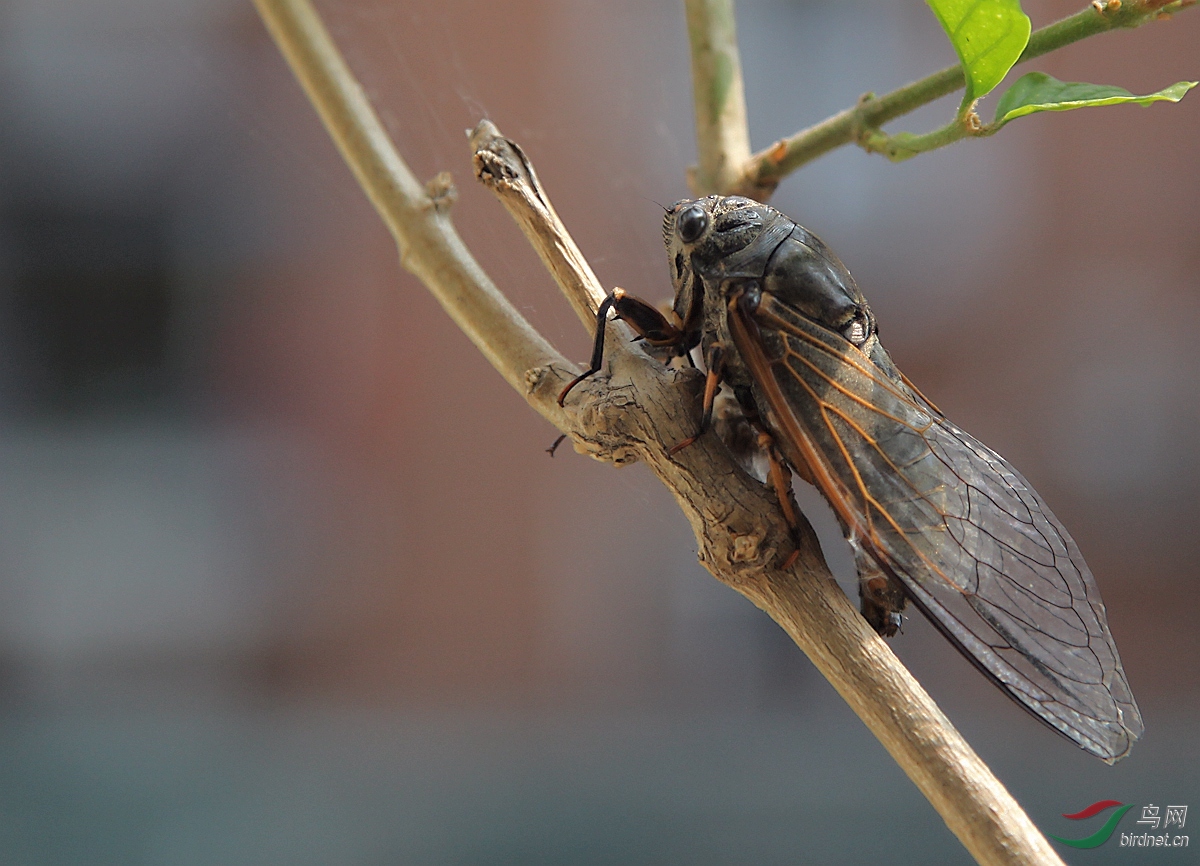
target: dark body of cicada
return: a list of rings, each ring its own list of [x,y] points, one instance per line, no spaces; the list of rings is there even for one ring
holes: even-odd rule
[[[1026,480],[1005,460],[948,420],[902,376],[878,339],[875,318],[847,269],[819,239],[775,209],[742,197],[712,197],[675,204],[663,224],[675,287],[680,347],[702,346],[706,356],[721,358],[722,376],[751,420],[766,429],[793,469],[825,494],[860,560],[864,614],[880,634],[894,634],[905,599],[910,599],[976,667],[1031,713],[1088,751],[1111,762],[1125,755],[1142,730],[1141,719],[1125,677],[1096,584],[1073,540]]]

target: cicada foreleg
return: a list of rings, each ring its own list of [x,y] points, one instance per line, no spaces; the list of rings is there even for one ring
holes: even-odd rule
[[[601,303],[597,311],[597,323],[592,354],[588,369],[570,381],[562,390],[557,399],[558,406],[563,406],[566,397],[572,389],[582,381],[598,372],[602,368],[606,321],[608,314],[616,302],[616,291]]]
[[[651,345],[661,347],[679,347],[682,354],[683,332],[650,303],[630,295],[618,287],[602,302],[597,311],[597,322],[592,353],[588,369],[568,383],[562,390],[557,399],[558,405],[562,406],[567,396],[578,384],[601,370],[603,362],[606,323],[609,311],[615,311],[615,317],[626,322],[637,334],[635,340],[643,340]]]

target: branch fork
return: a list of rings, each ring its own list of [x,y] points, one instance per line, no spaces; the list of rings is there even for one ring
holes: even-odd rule
[[[981,137],[994,133],[999,127],[980,123],[963,126],[955,122],[925,134],[897,133],[890,136],[882,131],[883,125],[966,86],[962,68],[956,64],[881,96],[866,95],[856,104],[808,128],[780,140],[738,162],[739,150],[722,146],[721,142],[748,140],[740,68],[727,78],[740,86],[723,97],[724,114],[714,114],[712,93],[724,93],[714,78],[721,67],[713,58],[697,58],[698,54],[717,52],[736,59],[736,43],[730,49],[723,40],[734,38],[732,0],[685,0],[692,46],[693,87],[701,168],[688,176],[694,194],[740,194],[766,202],[784,177],[811,161],[843,145],[855,143],[870,153],[879,153],[896,162],[968,137]],[[1198,3],[1192,0],[1096,0],[1079,12],[1034,31],[1016,64],[1024,63],[1084,38],[1119,29],[1133,29],[1155,20],[1163,20]],[[707,21],[711,32],[696,34],[693,21]]]
[[[799,552],[791,569],[779,568],[794,552],[793,532],[784,520],[773,491],[743,469],[715,435],[706,435],[673,456],[669,448],[695,433],[702,379],[695,371],[670,369],[629,339],[624,324],[608,326],[608,367],[573,390],[564,407],[557,404],[558,393],[579,372],[519,314],[490,280],[455,232],[448,212],[455,196],[448,176],[440,175],[423,188],[401,159],[308,0],[254,0],[261,15],[359,181],[396,239],[404,266],[416,274],[509,384],[583,452],[618,465],[644,461],[671,491],[694,530],[701,562],[714,576],[746,596],[786,630],[914,782],[973,856],[982,864],[1062,864],[1037,828],[832,580],[811,527],[801,526]],[[524,151],[485,120],[470,133],[475,171],[516,220],[589,332],[606,294],[555,211]],[[717,182],[767,196],[780,178],[803,162],[852,139],[871,138],[884,122],[963,84],[956,67],[884,97],[864,97],[858,105],[745,161],[738,175]],[[735,87],[715,88],[717,117],[736,124],[741,93],[739,69]],[[730,0],[687,0],[689,13],[702,4],[711,20],[722,21]],[[729,166],[730,145],[710,165]],[[1112,24],[1088,8],[1087,17]]]
[[[855,710],[946,819],[949,826],[984,863],[1056,863],[1056,855],[1029,820],[886,645],[860,616],[829,574],[814,531],[803,521],[796,564],[786,571],[780,566],[793,557],[794,537],[782,515],[773,490],[745,472],[715,435],[707,435],[673,456],[669,447],[695,432],[702,380],[697,372],[667,368],[627,338],[623,324],[608,325],[608,370],[572,391],[565,410],[577,413],[568,431],[581,451],[625,463],[634,454],[649,466],[673,494],[694,529],[701,563],[717,578],[741,593],[779,622]],[[514,214],[553,274],[568,269],[562,251],[575,249],[562,225],[544,225],[530,213],[553,214],[546,192],[536,185],[536,173],[505,170],[509,182],[498,193],[511,212],[529,207],[528,214]],[[588,278],[579,274],[559,284],[567,298],[579,295]],[[530,169],[529,161],[514,144],[511,151]],[[490,145],[495,159],[509,149]],[[487,139],[475,131],[473,144]]]

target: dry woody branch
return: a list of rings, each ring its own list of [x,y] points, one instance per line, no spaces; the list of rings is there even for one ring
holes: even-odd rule
[[[579,371],[530,326],[486,275],[456,233],[449,216],[454,188],[443,175],[426,185],[419,183],[392,145],[360,88],[307,0],[255,0],[263,19],[363,188],[396,239],[403,265],[420,279],[508,383],[582,452],[617,465],[644,461],[672,493],[694,530],[701,562],[718,579],[740,592],[781,625],[892,755],[975,858],[982,864],[1049,864],[1062,863],[1032,822],[888,647],[864,621],[832,579],[811,528],[802,525],[799,557],[784,571],[795,543],[772,491],[741,469],[717,437],[707,436],[673,456],[670,447],[695,433],[703,379],[696,370],[668,368],[629,340],[631,333],[618,323],[610,327],[605,371],[581,384],[564,408],[555,397]],[[750,155],[730,3],[690,0],[687,6],[697,84],[696,107],[701,143],[695,188],[768,194],[781,176],[817,153],[851,140],[863,123],[879,124],[962,84],[946,71],[910,87],[919,94],[896,108],[888,96],[874,99],[755,156]],[[605,294],[538,181],[533,165],[522,149],[485,120],[469,136],[475,172],[517,222],[589,332]]]

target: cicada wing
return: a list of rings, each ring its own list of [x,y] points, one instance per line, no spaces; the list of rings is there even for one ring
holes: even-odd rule
[[[1111,762],[1123,756],[1142,731],[1142,721],[1126,680],[1096,584],[1073,540],[1022,476],[1004,459],[948,421],[907,386],[873,336],[862,351],[765,292],[752,315],[730,305],[730,331],[755,383],[756,394],[790,461],[807,469],[847,528],[886,572],[902,582],[911,599],[955,646],[1020,705],[1089,752]]]

